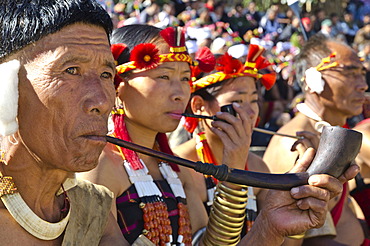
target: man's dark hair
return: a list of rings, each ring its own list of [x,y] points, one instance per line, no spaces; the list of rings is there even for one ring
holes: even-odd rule
[[[109,16],[99,3],[94,0],[0,0],[0,30],[1,34],[0,39],[0,62],[10,55],[30,44],[35,42],[48,35],[56,32],[60,30],[64,27],[76,23],[83,23],[95,25],[104,28],[109,37],[113,27],[111,20]]]
[[[330,55],[332,51],[328,47],[328,42],[332,40],[321,34],[316,34],[309,39],[307,43],[303,46],[299,54],[294,60],[295,73],[298,84],[302,87],[302,79],[305,75],[305,71],[311,67],[316,67],[320,63],[322,59]]]

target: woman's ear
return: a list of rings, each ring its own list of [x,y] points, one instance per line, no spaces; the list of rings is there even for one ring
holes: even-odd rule
[[[200,114],[204,111],[205,105],[205,101],[201,96],[197,95],[196,95],[191,98],[190,104],[192,112],[196,114]]]
[[[123,80],[118,86],[116,90],[116,95],[117,97],[121,98],[124,90],[125,83]]]

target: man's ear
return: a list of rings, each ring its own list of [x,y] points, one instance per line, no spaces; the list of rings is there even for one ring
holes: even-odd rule
[[[196,95],[194,96],[193,96],[190,102],[191,109],[193,113],[197,114],[201,114],[205,107],[205,101],[201,96],[197,95]]]

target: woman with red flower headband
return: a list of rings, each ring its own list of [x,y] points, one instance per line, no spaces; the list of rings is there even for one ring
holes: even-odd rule
[[[184,127],[192,133],[197,127],[197,133],[193,135],[194,138],[176,148],[175,153],[184,158],[190,159],[194,161],[200,161],[209,163],[220,164],[224,154],[223,149],[226,148],[234,149],[236,153],[240,156],[239,162],[228,166],[235,168],[261,172],[269,172],[269,170],[264,162],[256,155],[252,153],[248,153],[251,137],[252,129],[257,121],[259,111],[258,100],[259,95],[256,82],[259,78],[264,86],[268,89],[272,87],[275,81],[275,74],[271,73],[261,74],[260,71],[270,65],[262,55],[264,49],[260,46],[251,44],[249,47],[249,51],[245,65],[228,54],[219,57],[216,63],[216,71],[198,80],[193,83],[193,92],[190,104],[192,112],[201,115],[211,116],[216,114],[220,110],[221,106],[232,103],[235,109],[240,108],[248,114],[248,130],[247,134],[241,134],[233,138],[233,142],[227,142],[214,133],[218,132],[216,124],[226,124],[218,121],[212,122],[206,119],[200,120],[188,117],[186,118]],[[258,201],[262,201],[265,194],[261,189],[248,187],[248,198],[245,228],[241,233],[243,235],[250,230],[253,222],[257,216],[256,196],[258,197]],[[194,179],[197,183],[197,187],[202,187],[199,191],[203,201],[209,209],[212,204],[214,199],[213,193],[216,181],[209,177],[205,177],[199,173],[194,173]],[[244,144],[235,144],[239,141]]]
[[[190,58],[184,45],[184,35],[179,28],[167,28],[163,30],[151,26],[139,25],[123,26],[114,32],[112,38],[112,52],[117,63],[117,71],[118,75],[115,80],[117,91],[117,104],[112,116],[114,127],[114,136],[128,141],[132,141],[143,146],[160,150],[171,154],[165,133],[172,131],[177,127],[190,98],[190,85],[192,70],[209,72],[214,68],[215,60],[209,50],[203,50],[202,56],[207,58],[194,61]],[[87,179],[105,185],[113,191],[116,197],[116,203],[113,209],[117,217],[122,233],[130,244],[140,241],[146,245],[150,242],[156,245],[191,245],[192,235],[207,224],[207,215],[192,180],[191,170],[167,163],[148,156],[142,155],[126,149],[108,145],[100,159],[99,167],[88,174]],[[218,117],[230,123],[217,126],[225,133],[231,135],[235,134],[234,129],[239,129],[238,134],[247,134],[246,124],[247,114],[240,109],[236,109],[241,119],[236,118],[224,112]],[[240,161],[230,154],[225,156],[223,163],[239,163]],[[242,190],[240,186],[224,184],[226,188],[230,189]],[[230,125],[234,125],[232,129],[228,129]]]

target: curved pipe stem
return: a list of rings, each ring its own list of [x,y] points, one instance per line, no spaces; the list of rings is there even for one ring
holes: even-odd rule
[[[294,187],[306,184],[309,176],[308,173],[277,174],[261,173],[229,168],[224,164],[217,166],[212,164],[199,162],[195,162],[151,149],[126,141],[109,136],[105,136],[108,142],[131,150],[157,158],[166,161],[190,168],[207,175],[211,175],[220,181],[224,181],[256,187],[272,189],[289,190]]]
[[[362,134],[355,131],[342,128],[337,126],[333,127],[324,127],[317,153],[315,157],[307,171],[302,173],[276,174],[254,172],[230,168],[224,164],[217,166],[209,163],[195,162],[151,149],[129,142],[109,136],[106,136],[107,141],[113,144],[166,161],[178,164],[195,170],[204,174],[213,176],[220,181],[224,181],[256,187],[272,189],[288,190],[294,187],[307,184],[309,176],[316,174],[327,174],[338,177],[346,170],[357,155],[360,149],[362,141]]]

